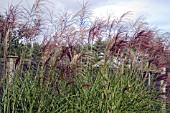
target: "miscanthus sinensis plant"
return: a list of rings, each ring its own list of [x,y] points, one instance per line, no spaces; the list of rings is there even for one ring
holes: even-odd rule
[[[86,3],[82,4],[81,8],[77,13],[73,14],[68,11],[60,11],[53,15],[54,14],[47,12],[41,4],[45,1],[37,1],[30,10],[25,9],[23,10],[19,5],[9,7],[5,14],[0,17],[0,30],[2,51],[2,56],[5,60],[3,74],[1,89],[1,100],[0,104],[1,112],[7,113],[12,112],[16,112],[32,113],[36,112],[40,113],[77,112],[116,112],[160,112],[162,103],[157,98],[159,92],[154,89],[152,84],[147,86],[145,83],[147,79],[149,70],[161,71],[161,67],[169,67],[169,46],[165,45],[164,34],[160,34],[154,29],[149,27],[149,26],[141,17],[134,22],[129,16],[129,12],[124,14],[118,18],[113,17],[110,14],[107,19],[95,18],[97,19],[91,18],[91,12],[88,8]],[[13,54],[18,55],[15,65],[17,68],[14,72],[12,79],[12,82],[9,82],[10,76],[6,73],[7,67],[7,56],[11,54],[10,50],[16,50]],[[25,43],[17,42],[17,43],[21,44],[20,48],[12,48],[15,47],[8,44],[17,44],[8,42],[15,37]],[[26,43],[32,43],[33,39],[39,40],[41,36],[42,43],[33,47]],[[39,16],[44,14],[46,14],[51,18],[45,18],[46,16]],[[23,62],[27,60],[26,68],[24,67]],[[168,78],[166,75],[165,82]],[[160,80],[159,76],[156,80]]]

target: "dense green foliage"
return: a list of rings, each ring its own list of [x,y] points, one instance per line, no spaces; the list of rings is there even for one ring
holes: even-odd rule
[[[48,79],[44,80],[42,84],[40,79],[38,80],[33,76],[32,72],[28,71],[23,72],[21,78],[21,73],[17,73],[13,81],[13,84],[11,84],[10,89],[4,86],[4,92],[3,97],[1,103],[1,112],[10,112],[21,113],[21,112],[25,113],[30,112],[28,113],[33,113],[37,112],[42,113],[60,113],[73,112],[71,113],[86,112],[90,113],[93,112],[101,112],[99,113],[114,112],[118,113],[125,112],[160,112],[161,104],[159,101],[155,101],[155,96],[156,92],[154,90],[150,90],[150,86],[144,86],[143,82],[139,74],[133,70],[129,70],[121,68],[113,72],[108,70],[108,67],[103,67],[105,68],[88,69],[84,72],[84,76],[77,75],[73,75],[71,79],[65,80],[62,78],[58,78],[60,73],[57,73],[56,78],[53,82]],[[43,70],[36,70],[40,73]]]
[[[50,19],[43,19],[48,16],[42,14],[49,14],[40,8],[42,0],[38,0],[31,10],[23,9],[20,13],[21,7],[17,6],[10,6],[4,15],[0,16],[0,57],[3,58],[2,67],[2,73],[0,83],[0,112],[7,113],[64,113],[68,112],[75,113],[120,113],[125,112],[130,113],[137,112],[159,113],[165,111],[164,107],[165,102],[158,97],[165,96],[167,95],[163,94],[161,96],[162,90],[156,90],[154,83],[161,78],[158,78],[148,83],[149,71],[157,72],[161,72],[163,67],[168,67],[170,63],[170,54],[169,47],[163,39],[164,35],[160,34],[156,30],[149,27],[148,24],[139,18],[135,21],[129,18],[125,18],[128,13],[123,14],[120,18],[114,18],[110,15],[107,19],[91,18],[86,2],[76,14],[71,14],[68,12],[60,12],[55,16],[51,16]],[[8,60],[10,55],[14,55],[18,56],[14,62],[15,66],[12,66],[12,72]],[[168,81],[167,74],[166,72],[162,79],[167,83]],[[38,43],[41,39],[43,43]],[[168,112],[168,108],[165,110]]]

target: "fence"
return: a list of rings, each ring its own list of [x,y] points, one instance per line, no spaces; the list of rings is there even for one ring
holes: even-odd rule
[[[16,67],[15,66],[16,61],[17,57],[18,56],[8,56],[7,59],[7,67],[6,71],[8,72],[4,72],[9,76],[9,82],[13,81],[12,80],[13,75],[14,77],[14,72]],[[161,74],[160,72],[153,71],[149,71],[149,76],[148,76],[146,81],[145,84],[146,85],[151,85],[154,81],[154,80],[157,76]],[[157,90],[160,90],[160,87],[163,93],[165,93],[166,92],[170,94],[170,86],[166,85],[164,86],[166,87],[161,87],[161,84],[162,86],[164,81],[160,81],[162,82],[156,82],[155,87]],[[4,63],[4,59],[2,58],[0,58],[0,80],[2,80],[4,73],[3,75],[4,69],[3,71]],[[27,66],[30,64],[26,61],[25,61],[23,62],[22,63],[23,67],[26,71],[27,70]],[[164,70],[162,74],[167,73],[169,73],[170,71],[170,69],[168,68],[164,68]],[[145,74],[147,72],[144,72],[144,76]]]

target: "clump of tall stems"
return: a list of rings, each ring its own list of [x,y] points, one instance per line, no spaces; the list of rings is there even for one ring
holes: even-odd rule
[[[149,25],[140,18],[133,22],[128,15],[130,12],[124,14],[118,18],[114,18],[110,14],[107,19],[97,18],[92,17],[91,12],[88,8],[86,3],[82,4],[81,8],[77,13],[73,14],[67,11],[58,11],[56,15],[46,12],[42,12],[44,7],[40,5],[42,1],[37,1],[30,10],[25,9],[23,10],[19,5],[15,6],[11,5],[4,15],[0,16],[0,34],[2,50],[1,57],[3,57],[5,62],[4,63],[2,82],[2,90],[0,106],[2,112],[28,112],[32,113],[37,112],[41,113],[54,112],[108,112],[137,112],[146,111],[144,112],[161,111],[161,102],[156,98],[160,91],[157,91],[150,85],[145,84],[150,70],[159,71],[165,67],[169,67],[170,52],[169,47],[165,44],[164,35],[149,27]],[[7,56],[11,54],[19,56],[18,57],[15,63],[16,69],[12,78],[12,82],[9,82],[9,73],[7,73]],[[33,43],[34,40],[38,41],[42,40],[42,43]],[[14,48],[11,44],[18,46],[20,48]],[[25,66],[23,62],[28,62]],[[50,18],[44,18],[48,16],[50,15]],[[165,81],[168,80],[166,75]],[[156,80],[160,80],[159,76]],[[12,41],[17,38],[17,41]]]

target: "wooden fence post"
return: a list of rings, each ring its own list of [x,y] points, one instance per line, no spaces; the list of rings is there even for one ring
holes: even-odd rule
[[[12,81],[12,79],[14,75],[15,67],[16,69],[15,64],[17,56],[8,56],[7,59],[7,72],[9,79],[9,83],[13,82]]]
[[[4,77],[9,77],[9,83],[13,82],[12,81],[12,79],[14,75],[15,68],[15,64],[17,56],[7,56],[7,66],[5,68],[7,69],[4,70],[4,61],[5,59],[4,58],[0,58],[0,77],[1,81]]]
[[[162,109],[162,113],[166,113],[166,97],[167,99],[166,95],[163,94],[166,93],[166,89],[167,83],[164,83],[164,80],[159,81],[161,82],[160,85],[163,95],[163,102]],[[166,68],[164,67],[162,72],[160,73],[162,74],[166,74]]]

